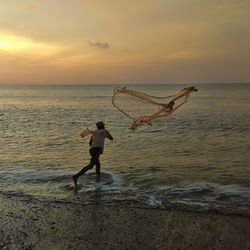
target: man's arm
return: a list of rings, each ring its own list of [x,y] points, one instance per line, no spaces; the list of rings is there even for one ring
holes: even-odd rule
[[[92,134],[89,142],[89,146],[91,146],[93,141],[93,136]]]
[[[111,140],[113,140],[113,138],[109,131],[108,130],[104,130],[106,131],[106,137]]]

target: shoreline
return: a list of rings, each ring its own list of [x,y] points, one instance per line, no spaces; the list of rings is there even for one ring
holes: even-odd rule
[[[61,198],[49,197],[38,196],[30,194],[14,192],[10,191],[0,191],[0,200],[2,195],[8,197],[16,197],[19,199],[30,201],[35,201],[45,203],[57,203],[62,205],[64,204],[68,204],[84,206],[98,205],[100,202],[104,206],[120,206],[129,208],[150,210],[183,212],[199,214],[208,214],[222,216],[233,216],[246,218],[250,219],[250,215],[249,211],[237,211],[232,208],[231,207],[231,211],[227,210],[210,208],[210,209],[205,208],[205,209],[200,208],[186,207],[179,205],[175,204],[172,206],[168,206],[164,207],[155,205],[150,206],[145,204],[138,205],[132,201],[107,201],[100,199],[100,194],[96,194],[92,201],[88,200],[76,200],[66,199],[62,197]]]
[[[177,210],[167,210],[129,207],[124,205],[109,205],[101,203],[85,205],[74,203],[63,203],[55,201],[41,201],[41,200],[0,193],[0,221],[1,225],[0,234],[0,249],[118,249],[249,249],[250,245],[250,218],[236,215],[226,215],[207,213],[201,213]]]

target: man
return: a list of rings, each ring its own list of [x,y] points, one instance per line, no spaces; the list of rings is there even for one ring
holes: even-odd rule
[[[93,168],[95,164],[96,166],[96,173],[98,177],[100,174],[100,165],[99,156],[103,153],[104,147],[105,138],[107,137],[108,139],[113,140],[113,138],[111,134],[105,128],[105,124],[101,121],[96,123],[97,128],[98,129],[93,132],[89,142],[90,148],[89,153],[90,151],[91,158],[90,163],[79,172],[72,177],[73,179],[74,186],[77,187],[77,181],[78,177],[82,175],[87,171]]]

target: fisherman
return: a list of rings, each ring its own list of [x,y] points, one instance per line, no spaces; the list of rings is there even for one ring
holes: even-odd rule
[[[90,149],[89,152],[91,156],[91,158],[90,163],[86,166],[79,172],[76,174],[72,176],[74,186],[77,187],[77,179],[87,171],[91,169],[95,166],[96,166],[96,175],[100,177],[100,163],[99,158],[101,154],[103,154],[105,138],[108,138],[109,140],[113,140],[113,138],[109,131],[105,129],[105,124],[101,121],[96,123],[97,128],[98,129],[93,132],[89,142]]]

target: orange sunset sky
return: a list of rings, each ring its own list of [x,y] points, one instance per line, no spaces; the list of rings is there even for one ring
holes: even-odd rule
[[[250,0],[244,0],[80,0],[0,0],[0,84],[58,84],[124,83],[205,83],[250,82]]]

